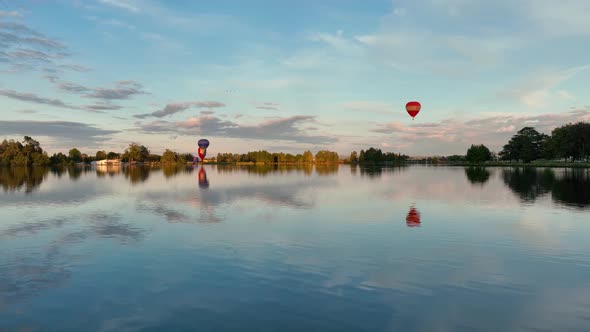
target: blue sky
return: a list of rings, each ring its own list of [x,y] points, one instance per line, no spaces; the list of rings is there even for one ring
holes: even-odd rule
[[[35,137],[50,153],[76,147],[92,155],[98,149],[121,151],[131,142],[143,144],[156,154],[168,147],[178,152],[196,152],[196,141],[203,136],[212,142],[207,154],[264,149],[297,153],[327,149],[346,154],[371,146],[412,155],[445,155],[465,152],[469,145],[483,143],[496,151],[519,129],[529,124],[546,133],[557,126],[573,121],[590,120],[590,59],[590,9],[585,0],[469,1],[465,0],[359,1],[346,0],[304,1],[182,1],[120,0],[0,1],[0,138],[22,139],[25,134]],[[419,99],[423,109],[413,122],[404,110],[405,102]]]

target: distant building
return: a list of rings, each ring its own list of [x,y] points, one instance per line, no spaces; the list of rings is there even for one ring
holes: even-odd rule
[[[96,161],[96,165],[119,165],[121,164],[121,160],[119,159],[106,159],[102,160]]]

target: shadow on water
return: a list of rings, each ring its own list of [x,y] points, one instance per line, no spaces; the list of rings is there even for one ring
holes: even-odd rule
[[[38,187],[39,187],[49,172],[49,169],[44,167],[0,167],[0,185],[5,192],[10,191],[16,191],[24,187],[26,193],[31,193]]]
[[[533,203],[537,199],[550,193],[553,201],[569,206],[583,208],[590,206],[590,170],[584,169],[560,169],[557,174],[555,170],[547,168],[546,169],[524,168],[503,169],[502,176],[504,182],[520,199],[523,203]]]
[[[485,183],[489,181],[490,175],[491,173],[484,167],[466,167],[465,169],[465,173],[470,183],[474,185],[479,185],[483,186]]]

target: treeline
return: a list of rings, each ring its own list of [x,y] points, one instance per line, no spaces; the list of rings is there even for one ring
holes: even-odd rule
[[[517,132],[502,149],[498,154],[492,152],[483,144],[475,145],[471,145],[464,156],[459,155],[455,155],[444,158],[452,162],[461,162],[466,161],[472,163],[479,163],[496,160],[515,162],[529,163],[533,161],[545,161],[562,160],[568,162],[582,161],[589,162],[590,158],[590,123],[579,122],[574,124],[570,123],[553,129],[550,135],[538,132],[534,127],[524,127]]]
[[[23,142],[5,139],[0,145],[0,166],[68,166],[80,163],[88,163],[101,160],[110,159],[119,159],[123,162],[138,163],[157,163],[170,164],[192,162],[194,157],[191,153],[180,154],[168,149],[161,155],[151,154],[145,146],[133,143],[122,153],[98,151],[93,155],[86,154],[75,148],[70,149],[67,155],[60,152],[49,156],[41,147],[39,142],[25,135]]]
[[[367,150],[361,150],[357,156],[356,150],[352,152],[348,161],[351,163],[372,163],[395,162],[402,162],[408,160],[410,156],[395,153],[391,152],[384,152],[380,149],[376,149],[371,147]]]
[[[339,156],[336,152],[325,150],[318,151],[314,156],[312,152],[308,150],[301,154],[294,155],[289,153],[272,153],[265,150],[249,152],[244,154],[222,153],[218,153],[216,159],[217,163],[251,163],[274,164],[291,164],[320,163],[337,163],[340,161]]]

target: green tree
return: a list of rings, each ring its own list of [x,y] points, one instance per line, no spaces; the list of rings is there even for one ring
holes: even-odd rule
[[[352,151],[350,155],[349,161],[352,163],[354,163],[358,162],[358,158],[357,153],[356,151]]]
[[[528,163],[534,160],[541,158],[546,154],[544,150],[545,146],[547,146],[546,140],[548,140],[549,136],[540,133],[532,127],[524,127],[515,135],[509,140],[508,144],[504,145],[503,149],[500,153],[501,158],[504,160],[521,160],[526,163]]]
[[[97,151],[95,157],[96,155],[96,160],[102,160],[107,159],[107,155],[105,151]]]
[[[111,151],[107,155],[107,159],[117,159],[121,157],[119,154]]]
[[[82,161],[82,154],[78,149],[74,148],[72,148],[71,150],[70,148],[68,155],[69,159],[75,163],[78,163]]]
[[[149,159],[149,151],[145,146],[137,144],[138,143],[131,143],[128,148],[128,149],[125,150],[124,157],[126,159],[131,163],[136,162],[141,162],[148,161]]]
[[[177,162],[178,160],[178,154],[168,149],[166,149],[162,156],[160,161],[165,164],[172,164]]]
[[[556,157],[575,160],[584,160],[584,158],[587,162],[590,157],[590,123],[579,122],[574,124],[569,124],[556,128],[552,132],[548,147]]]
[[[308,150],[304,152],[303,157],[303,162],[306,163],[312,163],[314,158],[312,152]]]
[[[485,145],[481,144],[482,145],[471,145],[471,147],[467,150],[466,159],[469,162],[476,163],[480,163],[491,160],[492,155],[490,151]]]

